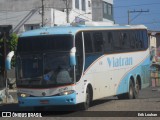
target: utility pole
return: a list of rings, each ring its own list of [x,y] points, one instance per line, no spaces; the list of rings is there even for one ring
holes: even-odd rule
[[[44,0],[42,0],[42,16],[41,14],[42,18],[42,28],[44,25]]]
[[[6,86],[5,95],[6,93],[6,104],[8,101],[8,87],[7,74],[5,61],[6,59],[6,47],[7,49],[6,44],[6,32],[4,32],[3,35],[3,58],[4,64],[3,73],[4,79]]]
[[[69,23],[69,0],[62,0],[65,2],[66,12],[66,22]]]
[[[131,21],[130,18],[130,13],[140,13],[145,12],[149,12],[149,10],[145,11],[141,9],[142,10],[134,10],[132,11],[128,10],[128,25],[129,25]]]

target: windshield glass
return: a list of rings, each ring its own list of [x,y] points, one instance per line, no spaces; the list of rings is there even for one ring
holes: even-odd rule
[[[20,87],[39,87],[41,88],[46,87],[50,87],[62,85],[71,84],[74,82],[73,77],[73,69],[74,68],[70,67],[69,58],[69,52],[72,47],[71,44],[71,42],[66,44],[65,45],[65,41],[63,44],[58,43],[57,45],[61,46],[59,45],[65,46],[65,48],[63,48],[64,52],[63,50],[62,52],[62,47],[54,46],[53,49],[45,47],[42,48],[44,49],[36,48],[38,46],[32,47],[32,45],[41,45],[35,43],[39,41],[37,40],[36,40],[31,44],[29,48],[33,50],[33,51],[27,49],[27,47],[25,48],[22,47],[26,42],[23,42],[21,38],[21,44],[19,41],[17,52],[16,62],[17,68],[17,86]],[[25,37],[25,40],[27,41]],[[52,39],[50,38],[49,38],[50,40]],[[46,42],[45,40],[44,43]],[[28,45],[29,47],[29,45],[27,42]]]
[[[22,86],[26,85],[32,87],[45,87],[62,85],[66,84],[70,84],[74,82],[73,79],[73,69],[69,64],[69,53],[44,53],[46,54],[32,55],[24,55],[20,57],[19,55],[17,58],[17,69],[18,67],[17,74],[17,85],[19,86],[23,85]]]
[[[17,52],[34,52],[51,51],[70,51],[70,50],[73,46],[73,39],[71,35],[50,35],[48,36],[41,36],[25,37],[20,37],[18,41]]]

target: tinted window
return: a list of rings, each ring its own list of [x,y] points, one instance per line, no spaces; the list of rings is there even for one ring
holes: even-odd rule
[[[75,40],[76,52],[77,50],[76,55],[77,59],[76,72],[76,79],[77,81],[80,80],[81,75],[82,75],[83,61],[83,47],[82,36],[82,32],[80,32],[76,34]]]
[[[92,43],[91,34],[89,33],[84,33],[84,38],[85,52],[88,53],[92,53],[93,51]]]
[[[135,37],[135,32],[133,31],[129,31],[130,41],[130,49],[135,49],[135,39],[136,35]]]
[[[113,37],[112,32],[106,31],[104,33],[104,42],[105,40],[104,45],[104,49],[106,53],[107,51],[107,53],[111,51],[112,51],[113,47]]]
[[[148,35],[146,30],[144,30],[143,33],[143,37],[144,41],[143,39],[144,43],[145,44],[143,44],[145,49],[149,48],[148,47]]]
[[[102,52],[103,50],[102,51],[103,45],[103,36],[102,32],[94,32],[93,35],[94,42],[94,46],[95,52]]]
[[[68,35],[65,35],[61,36],[43,36],[27,37],[23,37],[19,38],[18,42],[17,51],[20,52],[26,52],[43,51],[53,50],[60,51],[70,51],[70,50],[73,46],[73,41],[72,43],[73,39],[72,36]]]
[[[120,37],[121,39],[121,35],[120,31],[113,31],[113,35],[114,33],[113,38],[113,42],[114,50],[121,50],[121,41]]]

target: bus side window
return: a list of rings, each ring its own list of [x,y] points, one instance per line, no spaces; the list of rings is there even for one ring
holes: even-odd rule
[[[135,45],[136,49],[139,49],[139,45],[140,37],[139,31],[136,31],[135,34]]]
[[[138,36],[137,34],[138,37],[136,38],[138,39],[137,43],[137,47],[138,49],[142,49],[143,47],[142,43],[143,37],[143,33],[141,31],[137,31]]]
[[[116,52],[122,50],[121,47],[121,41],[120,36],[121,38],[121,32],[119,31],[113,31],[114,36],[113,37],[114,41],[113,39],[113,42],[114,49]]]
[[[148,35],[146,30],[143,30],[143,36],[142,45],[144,49],[147,49],[148,47]]]
[[[93,51],[92,42],[91,38],[91,34],[89,33],[84,33],[84,38],[85,52],[88,53],[92,53]]]
[[[103,50],[103,36],[102,32],[93,32],[94,46],[95,52],[102,52]]]
[[[112,32],[103,31],[105,32],[103,32],[104,38],[104,50],[107,54],[108,53],[112,51],[112,47],[113,39]]]
[[[124,33],[121,33],[122,40],[121,41],[122,50],[127,49],[129,49],[129,40],[128,33],[126,32],[122,32]]]
[[[135,49],[135,32],[134,31],[130,31],[130,46],[131,50]]]
[[[76,34],[75,40],[76,52],[77,50],[76,54],[77,58],[76,73],[76,81],[80,80],[81,74],[82,74],[83,62],[83,49],[82,36],[82,32],[80,32]]]

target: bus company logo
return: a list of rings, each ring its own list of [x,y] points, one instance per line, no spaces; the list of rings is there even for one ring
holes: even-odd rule
[[[12,117],[11,114],[11,112],[2,112],[2,117]]]
[[[114,67],[112,68],[116,67],[120,67],[125,66],[133,65],[133,58],[132,57],[128,57],[124,58],[121,57],[117,58],[113,57],[111,58],[107,58],[107,61],[109,65],[109,67]]]

